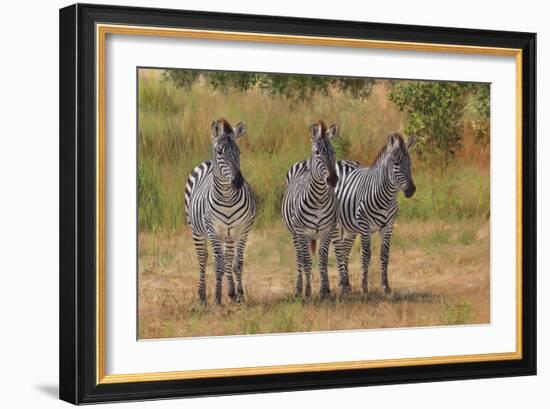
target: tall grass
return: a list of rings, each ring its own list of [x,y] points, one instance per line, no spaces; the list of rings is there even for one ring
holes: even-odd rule
[[[378,80],[370,97],[365,102],[342,94],[319,95],[312,101],[289,102],[282,97],[272,97],[254,89],[246,93],[214,91],[205,84],[197,83],[188,91],[175,87],[171,81],[163,80],[160,70],[142,69],[139,73],[139,150],[139,230],[154,231],[160,230],[177,231],[185,224],[183,197],[186,178],[194,167],[211,156],[210,125],[215,118],[224,117],[234,124],[239,121],[247,122],[247,135],[238,142],[241,148],[241,165],[244,176],[252,186],[258,202],[258,216],[255,228],[269,227],[280,222],[280,205],[285,185],[285,174],[292,164],[309,156],[310,142],[307,130],[310,123],[320,118],[340,125],[342,140],[335,143],[338,159],[353,159],[367,165],[384,145],[387,132],[403,130],[407,118],[387,98],[387,82]],[[489,179],[487,170],[463,157],[449,168],[443,169],[436,166],[415,166],[414,176],[418,189],[416,195],[401,206],[401,217],[412,219],[456,220],[489,214]]]
[[[413,170],[414,178],[417,189],[416,194],[410,199],[406,199],[403,195],[399,195],[400,211],[400,218],[414,220],[458,221],[478,217],[488,217],[490,209],[490,182],[488,173],[471,164],[459,163],[444,169],[425,169]]]

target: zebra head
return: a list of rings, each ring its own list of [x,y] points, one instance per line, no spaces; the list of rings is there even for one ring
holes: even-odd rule
[[[400,133],[390,133],[387,138],[387,149],[389,153],[390,163],[390,177],[395,184],[402,190],[407,198],[411,198],[417,189],[413,180],[411,169],[411,159],[408,151],[414,146],[416,139],[414,136],[409,137],[406,143]]]
[[[311,165],[311,172],[313,177],[319,180],[324,180],[330,186],[334,188],[338,181],[335,166],[335,153],[330,141],[338,135],[339,130],[338,125],[334,124],[327,128],[324,122],[320,121],[313,123],[310,127],[310,131],[312,146],[310,161]]]
[[[220,119],[211,123],[211,133],[213,149],[213,175],[222,183],[228,184],[231,183],[236,189],[240,189],[244,183],[244,179],[240,170],[240,151],[235,140],[242,136],[246,133],[245,123],[239,122],[234,128],[224,119]]]

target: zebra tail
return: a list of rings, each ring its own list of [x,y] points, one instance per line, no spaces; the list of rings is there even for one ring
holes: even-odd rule
[[[312,254],[315,254],[316,252],[316,240],[311,240],[310,242],[310,246]]]

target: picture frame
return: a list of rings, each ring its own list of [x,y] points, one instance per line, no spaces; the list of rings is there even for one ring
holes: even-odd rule
[[[536,35],[532,33],[464,29],[205,12],[76,4],[60,10],[60,361],[60,399],[74,404],[214,395],[300,390],[496,377],[536,375],[536,94]],[[106,294],[109,290],[106,275],[106,224],[109,217],[105,203],[107,193],[105,104],[108,104],[105,79],[106,38],[118,35],[129,37],[179,39],[183,38],[252,43],[259,49],[266,44],[357,48],[401,52],[449,53],[454,55],[507,56],[515,60],[516,164],[515,197],[516,231],[509,231],[516,241],[515,292],[515,350],[508,352],[332,362],[302,363],[233,368],[110,374],[106,372]]]

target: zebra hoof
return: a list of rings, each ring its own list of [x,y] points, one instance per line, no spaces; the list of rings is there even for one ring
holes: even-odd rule
[[[350,293],[351,291],[351,287],[348,282],[347,284],[344,284],[340,285],[340,291],[342,295],[346,295]]]
[[[207,304],[206,293],[205,291],[200,291],[199,289],[198,293],[199,301],[202,306],[205,306]]]
[[[331,295],[330,291],[327,291],[320,293],[320,300],[325,301],[330,299],[330,295]]]
[[[347,299],[351,291],[349,288],[347,289],[343,289],[341,290],[339,299],[342,301],[343,301]]]
[[[312,297],[307,297],[303,296],[305,297],[301,298],[301,304],[304,306],[309,306],[313,304],[314,302]]]
[[[238,287],[240,288],[237,288],[237,297],[236,301],[239,303],[244,303],[245,301],[244,290],[242,287]]]
[[[383,288],[384,294],[386,295],[390,295],[392,293],[392,289],[388,286],[387,286]]]

